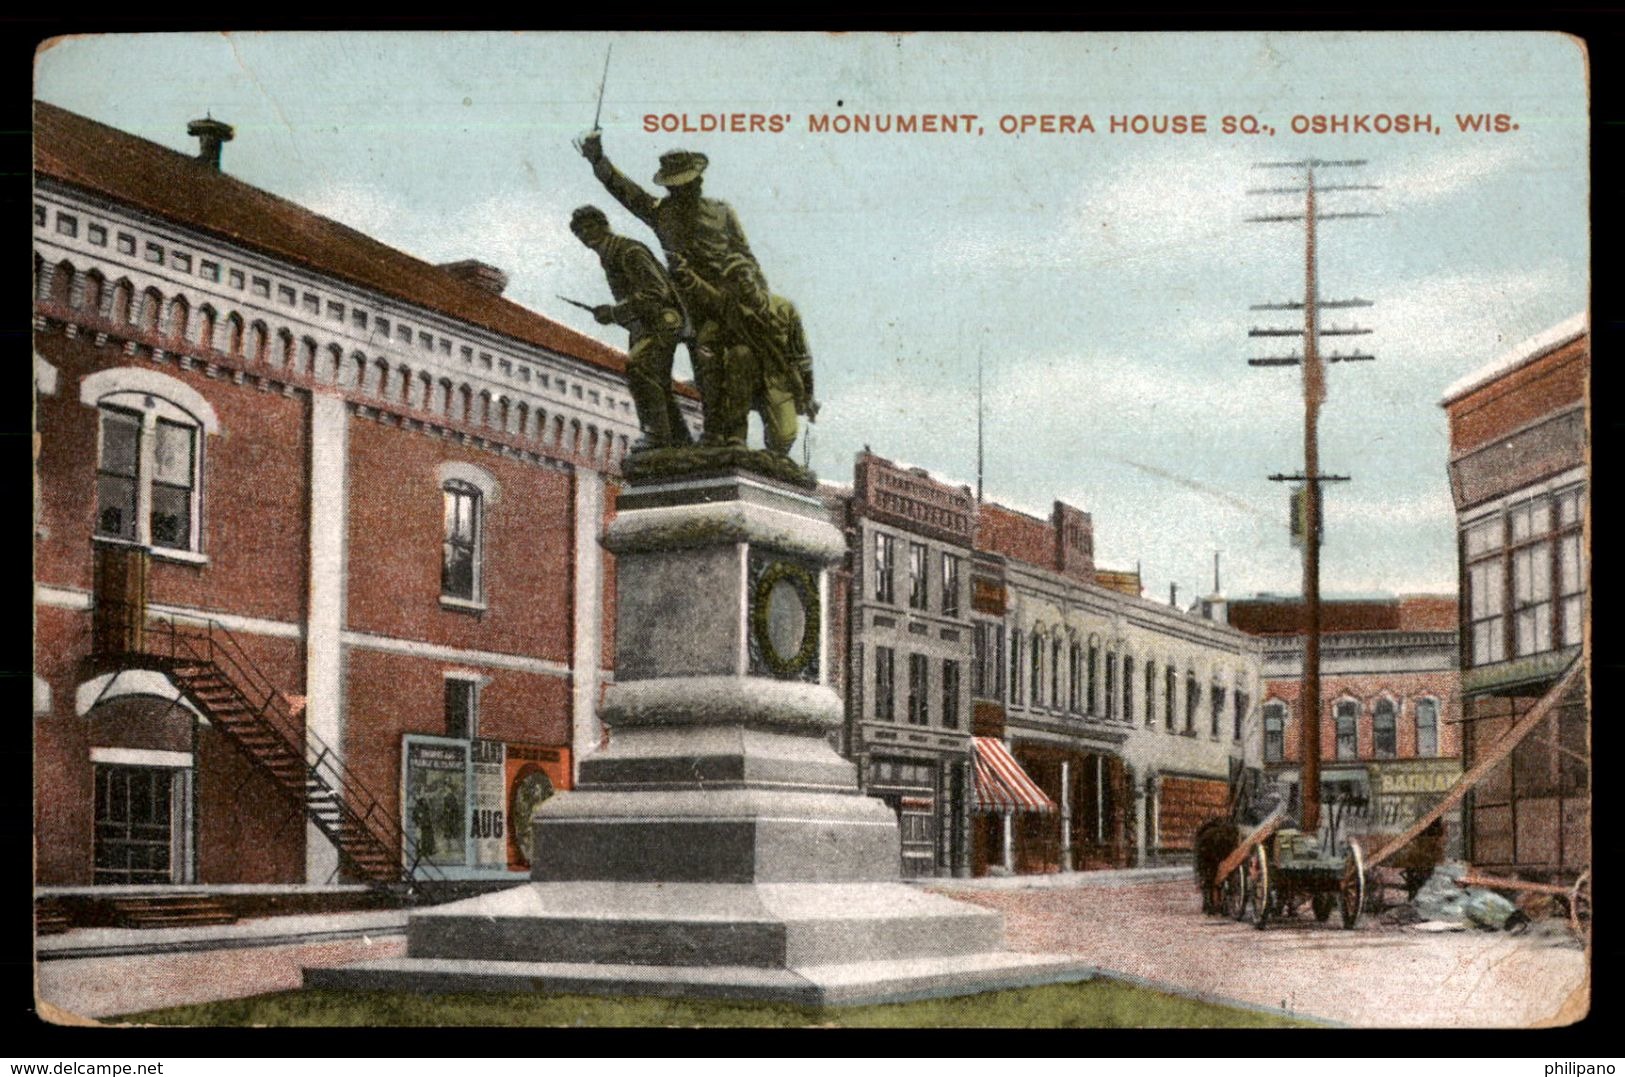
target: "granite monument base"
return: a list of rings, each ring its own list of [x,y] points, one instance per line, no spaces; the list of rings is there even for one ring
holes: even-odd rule
[[[843,724],[843,703],[829,684],[827,567],[845,557],[845,542],[816,496],[785,483],[731,471],[721,475],[628,485],[604,543],[617,557],[617,681],[605,693],[601,715],[611,730],[610,746],[580,763],[578,787],[544,802],[535,815],[532,881],[510,890],[416,911],[409,917],[407,957],[305,971],[307,986],[424,991],[562,992],[708,997],[818,1005],[886,1001],[1087,979],[1093,970],[1069,958],[1005,951],[999,914],[900,883],[898,819],[883,802],[861,794],[855,766],[833,750],[829,735]]]

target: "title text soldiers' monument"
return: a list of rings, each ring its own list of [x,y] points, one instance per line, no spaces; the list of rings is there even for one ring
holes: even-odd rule
[[[617,558],[616,678],[602,700],[610,746],[580,762],[580,785],[545,802],[536,813],[532,881],[498,893],[412,912],[406,957],[305,972],[309,985],[446,991],[479,990],[694,995],[818,1004],[893,999],[1088,978],[1089,970],[1067,958],[1003,951],[1001,916],[900,883],[898,820],[884,804],[859,792],[854,765],[835,754],[828,735],[843,724],[843,702],[830,686],[829,569],[846,556],[845,537],[828,519],[810,476],[787,458],[797,413],[813,412],[810,363],[792,307],[775,304],[730,209],[699,197],[692,155],[667,154],[657,181],[673,185],[667,199],[628,195],[592,138],[586,142],[600,179],[657,234],[668,258],[703,378],[706,436],[701,446],[653,443],[632,456],[604,544]],[[763,406],[767,452],[744,447],[738,401]],[[701,221],[680,217],[674,205],[696,207]]]

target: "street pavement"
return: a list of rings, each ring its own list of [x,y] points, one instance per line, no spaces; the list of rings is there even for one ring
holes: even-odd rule
[[[1128,886],[1053,886],[1015,889],[958,886],[957,881],[939,880],[934,890],[1005,913],[1009,949],[1070,953],[1095,966],[1155,986],[1217,1001],[1230,1000],[1343,1024],[1388,1027],[1523,1027],[1565,1024],[1583,1017],[1588,1005],[1588,956],[1560,934],[1468,931],[1435,933],[1382,925],[1364,916],[1354,930],[1344,930],[1336,913],[1324,926],[1305,910],[1296,919],[1272,922],[1266,929],[1200,913],[1199,895],[1187,868],[1180,879],[1153,878]]]
[[[1207,1000],[1278,1010],[1339,1024],[1393,1027],[1519,1027],[1565,1023],[1583,1017],[1587,1004],[1587,955],[1558,936],[1474,931],[1429,933],[1363,921],[1351,932],[1309,916],[1271,924],[1264,932],[1222,917],[1204,917],[1188,868],[970,880],[932,880],[928,888],[1005,913],[1009,949],[1068,954],[1131,981]],[[404,955],[403,914],[356,913],[307,918],[268,918],[215,929],[187,929],[186,938],[158,939],[158,932],[75,931],[49,940],[52,952],[36,963],[38,999],[47,1019],[95,1018],[299,988],[302,968]]]

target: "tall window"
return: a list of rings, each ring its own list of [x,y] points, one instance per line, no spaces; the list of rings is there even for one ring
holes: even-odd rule
[[[1225,709],[1225,690],[1221,682],[1215,680],[1211,683],[1209,696],[1210,714],[1210,735],[1215,738],[1219,738],[1221,731],[1223,714]]]
[[[1438,755],[1438,705],[1436,700],[1429,698],[1416,700],[1415,707],[1416,737],[1416,756],[1421,757],[1432,757]]]
[[[1170,664],[1165,669],[1164,699],[1165,725],[1167,731],[1173,733],[1176,729],[1176,695],[1178,680],[1177,673],[1174,666]]]
[[[470,678],[448,676],[444,683],[444,709],[446,737],[471,740],[478,736],[478,681]]]
[[[1147,726],[1152,726],[1155,721],[1154,697],[1155,691],[1155,665],[1149,658],[1144,665],[1144,719]]]
[[[874,582],[873,594],[876,601],[886,603],[894,603],[895,545],[895,538],[889,534],[877,533],[875,537]]]
[[[1238,687],[1234,695],[1233,740],[1240,742],[1243,737],[1243,726],[1250,702],[1249,695]]]
[[[1050,652],[1050,686],[1049,701],[1051,706],[1056,709],[1061,709],[1060,677],[1062,642],[1058,632],[1051,637]]]
[[[1092,641],[1088,645],[1086,674],[1087,692],[1087,709],[1090,714],[1099,714],[1098,699],[1098,671],[1099,651],[1097,645]]]
[[[479,490],[471,484],[460,480],[449,480],[443,486],[444,508],[444,531],[442,581],[442,596],[472,602],[480,600],[480,573],[481,496]]]
[[[942,557],[942,595],[941,602],[943,616],[956,617],[960,615],[961,567],[961,558],[955,555],[944,553]]]
[[[1511,553],[1515,654],[1519,656],[1534,654],[1552,649],[1552,542],[1545,537],[1551,530],[1551,503],[1545,497],[1534,499],[1514,509],[1511,514],[1512,542],[1528,541],[1528,545],[1516,546]]]
[[[928,697],[928,657],[922,654],[912,653],[909,656],[909,684],[908,723],[915,725],[927,725],[929,720]]]
[[[1122,710],[1121,717],[1126,721],[1132,721],[1134,716],[1133,702],[1134,682],[1134,665],[1132,657],[1124,654],[1122,661]]]
[[[1042,635],[1036,629],[1032,634],[1029,661],[1030,689],[1030,704],[1035,707],[1042,705],[1042,675],[1041,666],[1044,648]]]
[[[1011,628],[1009,632],[1009,677],[1010,703],[1020,705],[1023,701],[1024,670],[1023,665],[1023,634],[1018,628]]]
[[[1265,762],[1281,762],[1284,758],[1284,729],[1287,709],[1284,703],[1277,701],[1272,701],[1265,704],[1263,711],[1264,737],[1263,749]]]
[[[1393,758],[1397,753],[1397,720],[1395,703],[1385,697],[1377,700],[1373,707],[1372,746],[1373,755],[1378,758]]]
[[[894,652],[893,648],[876,646],[875,651],[875,683],[874,696],[875,718],[885,720],[895,720],[895,683]]]
[[[199,545],[199,425],[178,408],[144,394],[118,394],[146,403],[147,411],[104,403],[100,410],[100,442],[97,473],[96,534],[169,549],[196,550]]]
[[[973,698],[988,698],[989,694],[988,668],[990,644],[990,634],[988,625],[979,622],[973,625],[973,659],[971,667],[971,693]]]
[[[1003,633],[997,625],[978,621],[973,628],[974,658],[971,671],[971,693],[974,698],[995,700],[1002,699],[1002,653]]]
[[[956,730],[959,726],[960,665],[958,661],[944,659],[942,666],[942,727]]]
[[[1105,717],[1109,719],[1116,717],[1117,689],[1116,679],[1117,667],[1117,656],[1115,651],[1108,649],[1105,654],[1104,679],[1104,707]]]
[[[1069,644],[1069,671],[1068,710],[1074,713],[1079,712],[1081,700],[1082,647],[1073,639]]]
[[[1336,758],[1340,760],[1358,759],[1357,728],[1359,706],[1358,702],[1345,700],[1337,702],[1334,709],[1336,748]]]
[[[1585,553],[1582,543],[1582,492],[1578,487],[1558,493],[1557,498],[1558,524],[1560,531],[1558,539],[1558,592],[1560,597],[1561,639],[1563,646],[1576,646],[1582,643],[1584,614],[1585,568]]]
[[[1500,554],[1503,544],[1504,519],[1499,515],[1466,528],[1463,533],[1463,551],[1467,560],[1466,579],[1468,590],[1467,607],[1470,637],[1470,663],[1475,666],[1504,660],[1504,565]]]
[[[1188,671],[1186,679],[1186,705],[1185,732],[1195,734],[1195,719],[1198,711],[1200,700],[1200,692],[1199,685],[1194,671]]]
[[[924,610],[928,608],[928,548],[925,544],[909,542],[909,578],[910,582],[909,603],[910,608]]]

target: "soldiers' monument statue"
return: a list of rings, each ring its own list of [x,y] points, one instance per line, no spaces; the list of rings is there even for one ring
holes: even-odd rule
[[[1000,915],[901,883],[898,821],[892,810],[860,789],[855,765],[837,754],[829,736],[844,724],[844,703],[832,685],[831,568],[847,558],[846,539],[815,492],[813,477],[787,457],[801,415],[815,415],[811,361],[796,309],[771,292],[730,207],[700,195],[703,154],[668,152],[654,180],[670,193],[657,199],[610,166],[594,129],[580,147],[615,198],[654,231],[668,260],[666,269],[638,242],[611,234],[605,214],[584,206],[571,220],[577,235],[600,256],[615,303],[592,308],[598,321],[631,330],[629,372],[647,447],[626,456],[614,517],[601,541],[616,556],[615,676],[603,692],[600,716],[611,733],[607,746],[578,760],[575,785],[509,825],[534,828],[530,881],[500,892],[415,910],[408,919],[408,956],[305,971],[307,985],[351,988],[706,996],[812,1004],[892,1000],[1086,979],[1092,972],[1068,957],[1004,951]],[[670,399],[672,348],[687,338],[704,400],[704,440],[693,447]],[[750,408],[761,413],[767,448],[752,451],[743,442]]]

